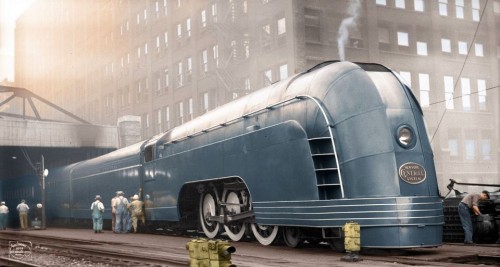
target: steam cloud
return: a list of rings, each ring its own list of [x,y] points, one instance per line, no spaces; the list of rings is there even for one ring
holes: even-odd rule
[[[359,16],[361,5],[361,0],[351,0],[347,11],[349,16],[349,17],[345,18],[340,25],[337,38],[339,57],[340,60],[343,61],[345,60],[345,45],[348,39],[349,35],[349,29],[356,26],[357,20]]]

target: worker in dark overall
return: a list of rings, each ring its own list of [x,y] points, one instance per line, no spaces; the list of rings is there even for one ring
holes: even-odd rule
[[[472,239],[473,237],[473,228],[471,216],[471,212],[475,214],[476,216],[481,214],[480,209],[479,211],[478,204],[479,200],[489,199],[489,195],[488,191],[483,191],[479,194],[475,193],[471,194],[467,194],[461,201],[458,206],[458,211],[462,226],[464,230],[465,235],[464,244],[474,244]]]
[[[128,200],[124,197],[123,198],[124,193],[121,191],[119,191],[117,200],[115,202],[116,208],[116,220],[115,233],[126,233],[127,231],[127,222],[126,217],[128,213],[127,208],[128,204],[129,204]]]
[[[103,221],[104,206],[102,202],[101,203],[101,199],[100,195],[96,195],[95,200],[92,204],[91,206],[92,214],[93,225],[93,229],[95,233],[102,233]]]

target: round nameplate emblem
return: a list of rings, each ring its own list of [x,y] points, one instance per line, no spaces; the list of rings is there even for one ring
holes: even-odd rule
[[[402,180],[410,184],[418,184],[422,182],[426,179],[426,172],[424,168],[420,165],[416,163],[410,162],[403,164],[399,169],[399,175]]]

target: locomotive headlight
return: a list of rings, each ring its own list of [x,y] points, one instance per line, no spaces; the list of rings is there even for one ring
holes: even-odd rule
[[[407,148],[413,146],[414,142],[414,134],[412,129],[408,126],[402,126],[398,128],[397,134],[397,138],[398,142],[402,147]]]

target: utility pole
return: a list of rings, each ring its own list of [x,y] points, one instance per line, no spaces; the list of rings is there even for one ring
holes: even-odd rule
[[[40,173],[41,183],[41,192],[42,212],[42,224],[41,229],[46,229],[46,217],[45,212],[46,208],[45,197],[45,178],[48,174],[48,170],[44,168],[44,157],[45,156],[41,155],[41,169]]]

